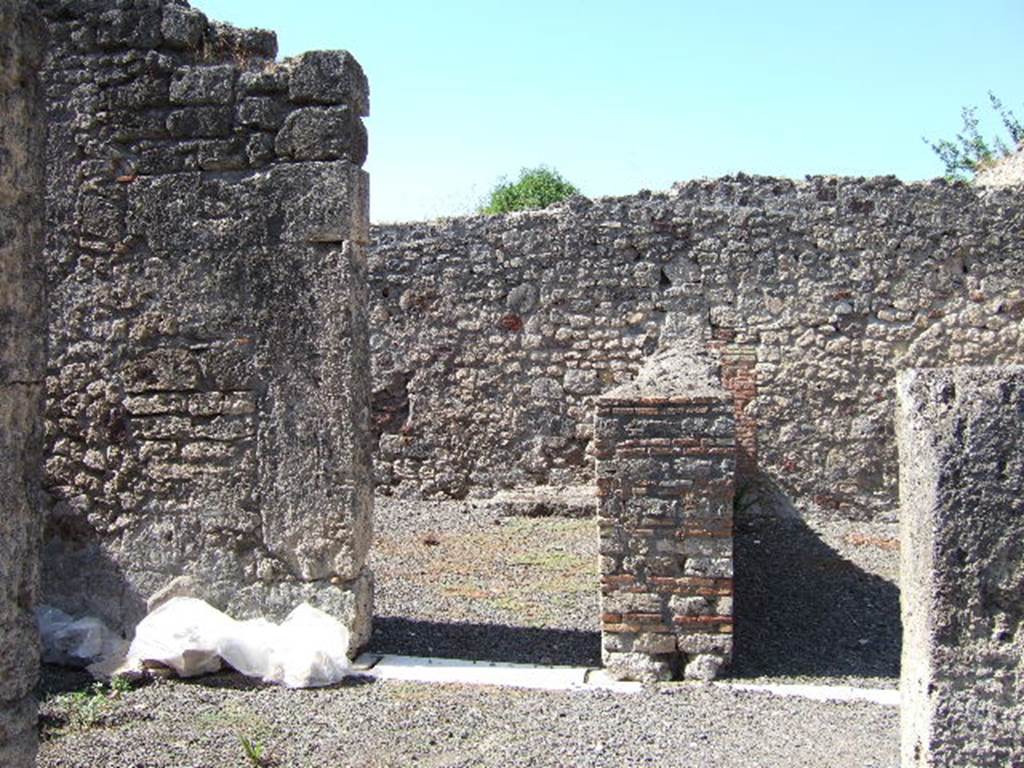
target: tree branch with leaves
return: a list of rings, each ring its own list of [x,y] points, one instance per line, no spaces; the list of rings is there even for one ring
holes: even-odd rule
[[[953,140],[944,139],[932,142],[928,138],[923,139],[944,164],[946,177],[952,180],[970,180],[980,171],[991,166],[999,160],[1013,153],[1024,140],[1024,127],[1012,111],[1005,107],[998,97],[989,90],[988,95],[991,107],[999,117],[1008,136],[1009,142],[1001,136],[996,136],[989,140],[982,136],[976,107],[962,107],[961,112],[963,127]]]

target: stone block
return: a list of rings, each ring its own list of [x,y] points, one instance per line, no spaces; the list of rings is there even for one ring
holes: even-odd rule
[[[1024,366],[917,370],[904,371],[898,379],[897,433],[900,461],[901,597],[903,629],[901,740],[903,767],[1000,766],[1024,764],[1024,656],[1020,642],[1024,634]]]
[[[36,765],[37,737],[36,722],[38,717],[37,706],[33,699],[27,697],[12,703],[0,703],[0,764],[8,768],[31,768]]]
[[[161,32],[162,20],[159,7],[150,3],[148,7],[141,3],[140,7],[126,8],[113,8],[102,13],[95,29],[95,41],[98,46],[110,49],[123,48],[149,48],[157,46],[161,41]]]
[[[172,104],[191,105],[228,105],[234,102],[234,85],[238,69],[233,65],[223,65],[182,67],[173,75],[170,85],[169,97]]]
[[[723,665],[723,659],[721,655],[715,654],[698,654],[690,657],[685,666],[683,672],[683,677],[686,679],[697,680],[706,682],[715,679],[718,675],[720,670]]]
[[[284,94],[288,92],[290,77],[290,70],[285,67],[272,64],[258,70],[248,70],[241,73],[238,82],[238,88],[240,92],[246,95]]]
[[[285,104],[275,98],[266,96],[255,96],[242,99],[239,101],[237,109],[238,120],[242,125],[251,126],[268,131],[275,131],[282,127],[287,110]]]
[[[368,176],[354,164],[340,162],[316,162],[276,166],[269,171],[269,183],[279,190],[283,219],[280,237],[287,242],[338,242],[349,238],[358,243],[365,243],[368,237],[367,222],[369,194]]]
[[[197,9],[174,5],[166,5],[163,9],[161,29],[165,44],[169,47],[181,49],[194,49],[199,43],[207,26],[207,17]]]
[[[223,59],[233,59],[241,61],[256,61],[272,63],[277,56],[278,46],[276,33],[270,30],[255,28],[240,28],[233,25],[215,21],[210,23],[209,47]]]
[[[347,159],[360,166],[367,155],[367,141],[366,130],[357,114],[348,106],[327,107],[309,107],[297,110],[288,115],[276,139],[276,152],[280,157],[295,160],[326,160]]]
[[[653,655],[648,653],[626,652],[615,652],[603,651],[603,663],[606,673],[613,679],[635,681],[646,683],[654,683],[667,681],[673,678],[676,672],[676,660],[673,655]]]
[[[170,112],[166,119],[166,128],[170,135],[175,138],[228,137],[232,131],[234,120],[234,113],[230,107],[220,106],[205,106],[181,109]]]
[[[290,61],[291,71],[289,97],[295,104],[333,104],[350,106],[356,116],[367,116],[369,112],[369,88],[367,79],[361,67],[354,57],[346,51],[315,51],[303,54]]]

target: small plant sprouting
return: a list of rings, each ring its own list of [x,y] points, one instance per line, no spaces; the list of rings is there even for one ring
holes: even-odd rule
[[[100,682],[95,682],[81,690],[55,696],[52,700],[53,715],[48,719],[53,722],[49,730],[58,736],[62,731],[83,729],[100,726],[108,723],[115,710],[114,700],[131,690],[131,683],[126,679],[114,678],[109,687]]]
[[[274,765],[274,761],[269,757],[263,744],[255,738],[251,738],[242,733],[238,737],[240,742],[245,756],[249,764],[255,768],[267,768]]]

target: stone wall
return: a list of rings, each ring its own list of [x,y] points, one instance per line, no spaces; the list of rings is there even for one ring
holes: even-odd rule
[[[1024,454],[1024,366],[1002,368],[969,368],[905,372],[898,381],[901,520],[901,599],[904,633],[902,667],[902,766],[1014,766],[1024,764]]]
[[[305,598],[353,623],[357,642],[367,639],[371,578],[365,567],[371,524],[365,266],[368,180],[360,168],[366,153],[367,82],[357,62],[346,52],[315,52],[277,63],[274,34],[212,23],[181,0],[85,0],[71,4],[47,0],[43,5],[54,39],[44,72],[48,111],[47,259],[54,311],[48,381],[46,484],[54,502],[45,533],[45,600],[72,613],[89,612],[130,630],[152,600],[180,592],[200,596],[235,614],[279,616]]]
[[[781,510],[819,510],[848,517],[896,517],[897,460],[892,425],[895,371],[910,366],[1005,363],[1024,360],[1024,193],[1019,189],[984,191],[938,183],[905,185],[892,178],[859,179],[815,177],[800,181],[739,176],[677,185],[670,192],[591,201],[579,198],[547,211],[374,227],[370,257],[371,317],[378,480],[383,490],[410,494],[487,496],[503,486],[588,484],[593,474],[592,414],[596,395],[634,377],[645,357],[674,339],[702,344],[721,359],[723,383],[734,394],[742,504],[760,502]]]
[[[1021,142],[1013,153],[997,160],[990,166],[982,169],[975,176],[972,183],[979,187],[999,187],[1024,185],[1024,142]]]
[[[42,27],[27,1],[17,0],[0,4],[0,765],[15,768],[33,766],[36,747],[36,707],[31,695],[38,673],[38,639],[32,611],[38,584],[38,551],[42,509],[40,478],[45,357],[44,273],[42,251],[42,117],[36,73],[42,54]]]
[[[736,449],[732,397],[721,386],[719,369],[704,351],[671,347],[650,358],[635,381],[620,386],[598,398],[594,425],[600,542],[602,656],[609,674],[618,679],[657,681],[680,675],[690,679],[712,680],[731,659],[733,620],[733,502]]]

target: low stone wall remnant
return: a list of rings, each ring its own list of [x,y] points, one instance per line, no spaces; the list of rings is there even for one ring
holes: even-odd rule
[[[904,632],[902,667],[902,762],[903,768],[1024,765],[1024,366],[907,371],[898,380],[901,519],[901,601]]]
[[[732,397],[718,384],[719,374],[712,360],[698,351],[668,349],[651,359],[635,381],[598,397],[594,426],[600,542],[602,656],[607,670],[614,678],[650,681],[669,679],[678,674],[691,679],[712,680],[731,659],[733,620],[733,501],[736,449]]]
[[[46,484],[54,502],[45,533],[43,584],[46,601],[75,615],[88,612],[129,633],[153,602],[178,593],[201,597],[237,617],[265,615],[276,620],[305,599],[349,623],[358,646],[368,639],[372,581],[365,564],[371,529],[365,257],[368,182],[360,167],[366,154],[367,81],[357,61],[345,51],[312,52],[279,63],[274,33],[213,23],[182,0],[41,0],[53,40],[43,72],[48,110],[47,203],[51,223],[46,250],[54,311],[48,381]]]
[[[31,693],[38,677],[39,661],[38,635],[33,612],[38,587],[40,538],[43,506],[41,483],[46,313],[42,229],[43,166],[41,162],[44,130],[37,72],[43,52],[43,28],[28,0],[5,0],[0,5],[0,767],[25,768],[35,765],[37,708]]]

